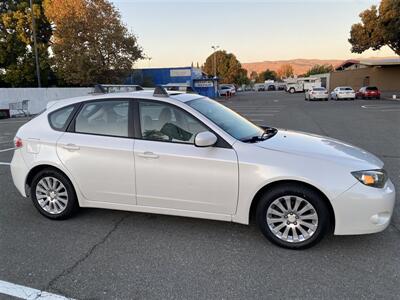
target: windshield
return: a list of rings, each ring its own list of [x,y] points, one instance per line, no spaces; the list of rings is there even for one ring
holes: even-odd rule
[[[222,129],[233,137],[237,139],[242,140],[256,136],[261,136],[264,132],[264,130],[249,121],[233,111],[226,107],[213,100],[206,98],[200,98],[186,102],[189,106],[193,108],[205,116]]]

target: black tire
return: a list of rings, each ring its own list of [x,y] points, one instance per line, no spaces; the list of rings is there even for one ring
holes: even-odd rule
[[[295,250],[306,249],[318,243],[323,238],[330,228],[331,220],[330,214],[326,203],[319,193],[309,187],[299,184],[282,184],[265,193],[262,196],[258,204],[256,212],[256,221],[261,231],[266,238],[273,243],[281,247]],[[318,221],[317,228],[311,236],[310,238],[300,242],[289,242],[279,238],[271,230],[267,222],[267,213],[268,209],[275,200],[285,196],[297,196],[302,198],[309,202],[313,206],[318,217]]]
[[[295,89],[294,88],[290,88],[289,91],[290,94],[294,94],[295,93]]]
[[[69,179],[62,173],[54,169],[44,169],[35,175],[32,181],[30,189],[30,194],[34,205],[39,212],[44,216],[50,219],[55,220],[62,220],[66,219],[70,217],[75,213],[79,206],[77,197],[73,186]],[[67,203],[62,212],[58,213],[51,213],[42,208],[36,196],[36,188],[41,180],[47,177],[52,177],[56,179],[61,182],[64,186],[67,194],[68,199]]]

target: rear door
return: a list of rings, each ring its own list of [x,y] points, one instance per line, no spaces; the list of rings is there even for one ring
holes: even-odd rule
[[[131,100],[123,99],[103,99],[84,103],[67,132],[57,142],[57,152],[60,160],[72,175],[80,190],[88,201],[133,205],[136,204],[134,164],[134,156],[133,152],[134,144]]]

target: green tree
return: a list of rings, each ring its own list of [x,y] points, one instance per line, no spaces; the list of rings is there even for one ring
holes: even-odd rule
[[[398,55],[400,55],[400,0],[382,0],[378,10],[376,6],[374,6],[360,13],[361,23],[353,24],[350,33],[349,41],[352,46],[351,51],[354,53],[361,53],[369,49],[377,50],[384,46],[388,46]]]
[[[261,82],[265,82],[267,80],[277,80],[277,73],[275,71],[268,69],[267,70],[259,74],[259,81]]]
[[[237,83],[238,78],[243,78],[242,76],[244,71],[240,63],[237,59],[235,55],[231,53],[228,53],[224,50],[220,50],[210,55],[206,60],[203,70],[208,74],[214,74],[214,55],[216,55],[215,60],[216,58],[216,65],[217,77],[219,77],[221,83]]]
[[[46,14],[55,27],[52,49],[54,53],[54,63],[57,74],[69,85],[88,86],[98,83],[120,83],[132,71],[133,65],[137,60],[143,58],[143,51],[138,45],[136,37],[128,31],[122,22],[120,14],[112,4],[106,0],[45,0],[45,8]]]
[[[281,66],[277,72],[278,78],[282,79],[285,78],[292,77],[294,75],[294,71],[292,65],[289,64],[285,64]]]
[[[250,80],[247,75],[247,70],[246,70],[242,68],[238,73],[236,78],[234,82],[239,85],[248,85],[250,82]]]
[[[22,87],[31,86],[36,86],[37,82],[36,75],[35,58],[33,50],[32,17],[29,0],[9,0],[0,2],[0,66],[1,72],[0,79],[2,86]],[[52,30],[51,26],[44,14],[41,0],[33,0],[33,11],[36,23],[36,31],[42,83],[45,87],[49,83],[48,80],[52,75],[49,60],[49,53],[48,51]]]
[[[317,65],[319,64],[315,65],[307,71],[308,72],[304,74],[304,77],[308,77],[312,75],[328,73],[332,72],[334,68],[333,67],[332,65]]]

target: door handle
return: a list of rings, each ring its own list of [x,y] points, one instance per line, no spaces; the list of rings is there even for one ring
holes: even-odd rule
[[[154,159],[158,159],[159,157],[160,156],[154,153],[149,151],[145,151],[144,153],[139,153],[138,156],[144,158]]]
[[[80,149],[80,147],[74,144],[66,144],[68,145],[63,145],[62,147],[67,150],[70,151],[75,151]]]

